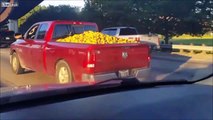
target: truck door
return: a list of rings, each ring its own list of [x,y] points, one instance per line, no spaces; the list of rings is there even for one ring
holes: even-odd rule
[[[44,69],[44,61],[45,55],[44,57],[45,53],[45,47],[46,43],[45,36],[48,29],[48,23],[43,23],[41,24],[40,24],[39,28],[34,40],[33,39],[33,43],[31,47],[31,60],[33,69],[37,71],[43,71]]]
[[[20,58],[23,65],[27,68],[32,69],[32,61],[31,63],[32,58],[31,49],[33,42],[35,38],[35,36],[37,32],[39,25],[37,24],[35,25],[33,25],[26,33],[24,37],[24,39],[22,43],[18,46],[19,50],[18,49],[19,54],[18,52],[19,58]]]

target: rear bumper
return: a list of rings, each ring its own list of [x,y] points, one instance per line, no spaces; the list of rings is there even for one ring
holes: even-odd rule
[[[104,80],[113,79],[118,78],[116,73],[108,73],[104,74],[83,74],[82,77],[82,81],[85,82],[92,82]]]
[[[116,72],[112,72],[114,73],[110,73],[96,74],[82,74],[82,81],[85,82],[92,82],[106,80],[110,79],[114,79],[119,78],[118,73]],[[130,72],[130,77],[134,77],[142,79],[140,78],[143,78],[144,79],[148,77],[150,70],[150,68],[145,68],[141,69],[132,69]]]
[[[136,69],[134,75],[133,74],[134,77],[146,79],[149,75],[150,73],[150,68],[145,68],[147,69]]]

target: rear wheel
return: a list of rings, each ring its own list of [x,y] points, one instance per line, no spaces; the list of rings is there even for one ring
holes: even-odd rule
[[[11,59],[11,63],[12,69],[15,74],[20,74],[24,72],[24,68],[22,68],[18,57],[16,53],[14,52],[12,55]]]
[[[73,79],[70,67],[69,66],[65,61],[62,60],[58,62],[56,66],[56,78],[58,83],[62,84],[69,83],[73,81]]]

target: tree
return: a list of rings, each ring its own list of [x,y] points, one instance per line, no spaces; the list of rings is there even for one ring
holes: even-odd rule
[[[60,5],[62,6],[49,6],[44,9],[41,9],[35,12],[33,12],[31,16],[20,26],[20,30],[22,33],[26,32],[27,29],[33,24],[37,22],[43,21],[58,20],[79,20],[79,9],[77,8],[65,5]]]
[[[167,44],[170,37],[175,36],[182,35],[183,33],[194,34],[203,34],[208,31],[212,31],[213,23],[212,19],[213,13],[213,0],[121,0],[85,0],[85,6],[80,13],[79,8],[75,8],[68,6],[56,6],[58,7],[51,6],[42,8],[42,7],[35,8],[28,16],[27,19],[22,21],[21,29],[22,33],[34,23],[39,21],[50,20],[78,20],[94,22],[98,24],[100,30],[106,27],[119,26],[132,26],[137,28],[140,33],[156,33],[164,35]]]
[[[212,21],[213,17],[213,0],[198,0],[195,4],[194,15],[193,13],[194,17],[195,17],[199,20],[202,25],[203,29],[204,32],[211,31],[213,31],[212,29],[213,27],[213,19]]]
[[[203,28],[203,24],[210,21],[204,20],[201,16],[205,15],[203,14],[195,15],[196,6],[199,8],[205,9],[205,7],[197,5],[198,0],[140,0],[126,0],[122,1],[106,0],[85,0],[86,5],[81,14],[84,15],[83,19],[96,22],[100,24],[101,28],[105,27],[114,26],[136,26],[140,33],[146,33],[151,32],[165,35],[166,44],[170,37],[176,35],[180,35],[184,33],[197,34],[201,34],[204,32]],[[206,6],[210,6],[208,2],[212,0],[203,0],[201,3]],[[209,11],[204,14],[207,15]],[[207,7],[211,9],[213,7]]]
[[[102,29],[102,25],[104,24],[104,19],[103,15],[101,11],[99,11],[99,9],[96,3],[93,2],[89,0],[85,0],[85,6],[82,10],[80,14],[80,18],[84,21],[96,22],[98,25],[100,30],[101,27]]]
[[[156,1],[152,0],[150,1],[148,1],[144,6],[143,4],[142,9],[145,8],[144,10],[145,10],[144,18],[145,20],[149,19],[151,21],[150,24],[147,24],[150,29],[150,31],[162,34],[165,36],[165,42],[168,43],[168,41],[171,36],[178,35],[188,32],[189,33],[195,34],[200,32],[202,30],[201,27],[201,26],[197,20],[193,18],[191,18],[191,13],[192,15],[195,4],[196,0],[179,1],[177,0],[173,1],[169,0],[159,1],[161,0]],[[197,29],[192,29],[190,28],[194,27]],[[148,6],[150,7],[145,7]]]
[[[83,20],[90,21],[98,23],[100,29],[104,28],[105,27],[118,26],[127,25],[129,26],[136,25],[132,23],[134,23],[135,19],[132,17],[127,16],[131,8],[132,7],[127,4],[130,4],[131,0],[118,1],[108,0],[85,0],[85,6],[82,11],[81,14]]]

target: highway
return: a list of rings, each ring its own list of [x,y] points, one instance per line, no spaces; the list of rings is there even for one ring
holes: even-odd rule
[[[198,62],[193,61],[190,57],[173,55],[171,54],[167,54],[163,56],[158,53],[156,53],[152,55],[151,67],[151,71],[147,79],[149,81],[171,80],[179,80],[183,79],[192,80],[198,79],[204,77],[209,74],[212,73],[213,65],[212,61],[208,62],[204,62],[196,61]],[[56,83],[54,77],[49,76],[42,73],[36,72],[28,71],[25,73],[20,75],[16,75],[12,72],[9,61],[9,49],[7,48],[1,48],[0,51],[0,68],[1,66],[0,73],[0,85],[1,87],[10,86],[33,85],[46,84],[52,84]],[[212,82],[208,82],[208,84],[212,84]]]

